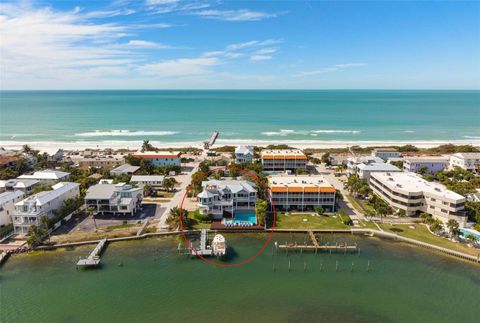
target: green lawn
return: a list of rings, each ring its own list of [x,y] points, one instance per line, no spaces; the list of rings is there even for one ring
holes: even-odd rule
[[[410,228],[409,225],[401,224],[397,224],[393,225],[389,224],[379,224],[382,229],[387,232],[394,233],[399,235],[442,247],[454,250],[468,254],[476,256],[480,255],[480,249],[471,248],[463,244],[453,242],[445,238],[439,237],[434,235],[429,232],[427,227],[423,224],[419,224],[415,225],[415,229]]]
[[[358,211],[364,214],[365,214],[370,211],[374,213],[374,210],[372,206],[370,205],[365,201],[358,199],[357,199],[350,195],[346,195],[346,197],[348,200],[354,207]]]
[[[277,216],[275,229],[326,229],[324,230],[332,229],[350,229],[351,227],[343,224],[341,221],[339,216],[336,217],[323,215],[321,216],[314,216],[310,214],[289,214],[288,216],[283,213],[278,212]],[[307,219],[309,221],[303,221],[303,219]]]
[[[197,211],[189,211],[188,214],[188,218],[191,219],[192,219],[193,225],[192,224],[192,229],[210,229],[210,227],[211,223],[203,223],[198,221],[195,217],[195,212]]]
[[[361,228],[370,229],[378,230],[378,227],[373,222],[364,220],[359,220],[359,225]]]
[[[175,194],[177,192],[170,192],[162,191],[158,191],[156,195],[156,197],[165,198],[172,198]]]

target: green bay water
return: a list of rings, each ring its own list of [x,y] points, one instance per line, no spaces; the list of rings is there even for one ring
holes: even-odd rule
[[[163,142],[197,142],[207,139],[213,130],[221,131],[221,143],[267,141],[377,141],[444,140],[459,140],[467,141],[480,140],[480,91],[445,91],[329,90],[310,91],[294,90],[277,91],[257,90],[216,90],[209,91],[165,90],[137,90],[93,91],[0,91],[0,141],[4,143],[13,142],[96,142],[103,141],[128,142],[146,139]]]
[[[13,256],[0,270],[0,322],[7,322],[274,322],[477,322],[480,315],[480,266],[404,244],[348,235],[321,235],[322,241],[344,241],[359,243],[361,254],[295,253],[272,255],[273,241],[304,241],[305,235],[276,234],[271,243],[257,259],[241,267],[217,267],[177,254],[178,238],[153,238],[145,240],[110,244],[103,256],[103,268],[95,270],[76,270],[74,265],[79,256],[87,255],[94,246],[84,246],[69,250],[60,250]],[[225,236],[232,249],[226,263],[234,263],[250,257],[260,248],[265,239],[265,235],[229,235]],[[336,272],[336,260],[340,266]],[[370,260],[370,272],[366,271]]]

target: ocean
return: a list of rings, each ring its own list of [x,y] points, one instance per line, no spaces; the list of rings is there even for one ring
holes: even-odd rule
[[[186,143],[201,142],[207,139],[213,130],[219,130],[221,144],[244,142],[248,143],[263,142],[350,142],[383,141],[387,142],[440,141],[479,142],[480,138],[480,91],[348,90],[198,90],[94,90],[88,91],[0,91],[0,144],[20,142],[116,142],[132,143],[147,139],[159,143]]]
[[[215,267],[195,258],[177,255],[178,240],[174,238],[152,238],[138,241],[110,243],[102,257],[103,266],[95,270],[76,270],[75,264],[79,257],[87,255],[94,246],[82,246],[74,249],[40,252],[12,256],[3,266],[0,272],[0,322],[235,322],[479,322],[480,275],[478,265],[401,243],[351,235],[321,235],[322,241],[358,243],[360,254],[298,252],[272,254],[273,241],[304,241],[306,235],[276,234],[271,243],[258,258],[241,267]],[[265,235],[226,234],[226,240],[230,248],[227,263],[237,263],[255,254],[264,242]]]

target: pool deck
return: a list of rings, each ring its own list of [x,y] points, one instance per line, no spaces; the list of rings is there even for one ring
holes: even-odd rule
[[[242,230],[264,230],[264,227],[260,225],[256,225],[249,227],[235,226],[237,227],[228,227],[223,224],[222,224],[220,220],[214,220],[211,224],[210,230],[229,230],[233,231]]]

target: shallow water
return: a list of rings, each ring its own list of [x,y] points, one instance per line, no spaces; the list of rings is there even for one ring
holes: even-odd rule
[[[304,241],[305,235],[277,234],[271,243],[257,259],[241,267],[215,267],[195,258],[191,259],[177,254],[178,238],[153,238],[145,240],[110,244],[103,256],[103,268],[96,270],[76,270],[75,263],[78,258],[87,254],[94,246],[85,246],[70,250],[59,250],[15,256],[9,259],[0,272],[1,304],[0,322],[133,322],[160,321],[164,322],[183,321],[206,322],[287,322],[314,321],[337,322],[475,322],[480,315],[480,266],[403,244],[348,235],[322,235],[322,241],[342,241],[357,242],[361,249],[360,254],[294,252],[272,255],[273,241]],[[249,235],[226,235],[230,256],[224,263],[235,263],[250,257],[259,249],[265,240],[264,234]],[[338,271],[334,270],[338,261]],[[370,261],[370,271],[366,270]]]

